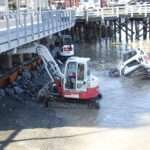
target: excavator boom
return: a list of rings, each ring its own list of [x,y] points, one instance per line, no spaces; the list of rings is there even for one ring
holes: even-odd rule
[[[36,44],[38,43],[34,44],[33,44],[30,46],[18,49],[17,49],[12,53],[19,54],[37,54],[42,60],[44,64],[44,66],[49,76],[53,83],[56,80],[65,78],[64,77],[64,76],[55,60],[54,59],[52,55],[47,47],[41,44]]]

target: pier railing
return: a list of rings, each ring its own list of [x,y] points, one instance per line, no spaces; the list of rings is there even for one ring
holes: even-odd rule
[[[0,14],[0,53],[16,48],[19,46],[35,41],[47,36],[51,35],[55,33],[71,27],[74,26],[75,22],[75,11],[70,9],[71,10],[52,10],[32,11],[24,11],[2,12]]]
[[[86,20],[90,18],[98,17],[102,18],[109,17],[113,17],[126,16],[133,17],[140,16],[147,17],[145,16],[150,15],[150,4],[145,4],[147,5],[132,5],[118,6],[120,7],[116,6],[109,7],[97,8],[92,9],[94,10],[90,9],[91,10],[87,9],[82,9],[78,8],[76,11],[76,17],[79,18],[86,19]]]

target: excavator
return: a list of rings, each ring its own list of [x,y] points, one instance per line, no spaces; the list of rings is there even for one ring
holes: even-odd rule
[[[142,70],[142,72],[146,75],[150,74],[150,53],[138,48],[137,49],[133,49],[128,51],[124,53],[123,54],[122,62],[121,63],[119,71],[120,69],[120,75],[127,76],[131,75],[132,73],[137,72]]]
[[[36,43],[31,46],[15,50],[15,54],[19,54],[32,53],[36,54],[42,59],[45,69],[48,74],[50,78],[52,88],[55,93],[53,92],[55,96],[60,97],[66,99],[74,99],[78,101],[85,102],[87,102],[87,104],[92,104],[92,107],[99,109],[100,107],[99,100],[101,99],[102,95],[100,91],[98,79],[94,76],[91,73],[89,66],[90,58],[78,57],[73,56],[68,58],[62,70],[58,64],[53,57],[47,47],[41,44]]]

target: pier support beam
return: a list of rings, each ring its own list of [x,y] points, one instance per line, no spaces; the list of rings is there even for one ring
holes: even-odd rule
[[[147,19],[146,17],[143,21],[143,39],[145,40],[147,36]]]
[[[133,33],[134,35],[133,27],[133,23],[134,23],[132,19],[131,22],[131,41],[133,41]]]
[[[125,21],[125,26],[126,38],[127,43],[128,41],[128,18],[126,16]]]
[[[136,39],[139,40],[139,21],[135,21],[135,27],[136,35]]]
[[[116,31],[117,33],[116,26],[116,20],[113,21],[114,27],[114,39],[116,42]]]
[[[119,42],[121,42],[121,17],[119,17]]]

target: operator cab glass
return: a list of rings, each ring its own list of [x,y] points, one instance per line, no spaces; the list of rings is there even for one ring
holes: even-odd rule
[[[76,62],[71,62],[67,64],[66,76],[65,87],[67,89],[71,89],[75,90],[76,88],[76,66],[77,66]]]
[[[87,75],[86,72],[87,69],[85,64],[83,63],[78,63],[77,72],[77,90],[84,91],[87,89],[87,85],[86,76]]]
[[[66,71],[66,75],[64,76],[66,76],[65,83],[65,89],[76,90],[82,91],[86,90],[86,65],[83,63],[73,62],[69,62],[67,65]]]
[[[77,89],[78,89],[82,88],[84,80],[85,80],[85,68],[84,64],[78,64],[77,73]]]

